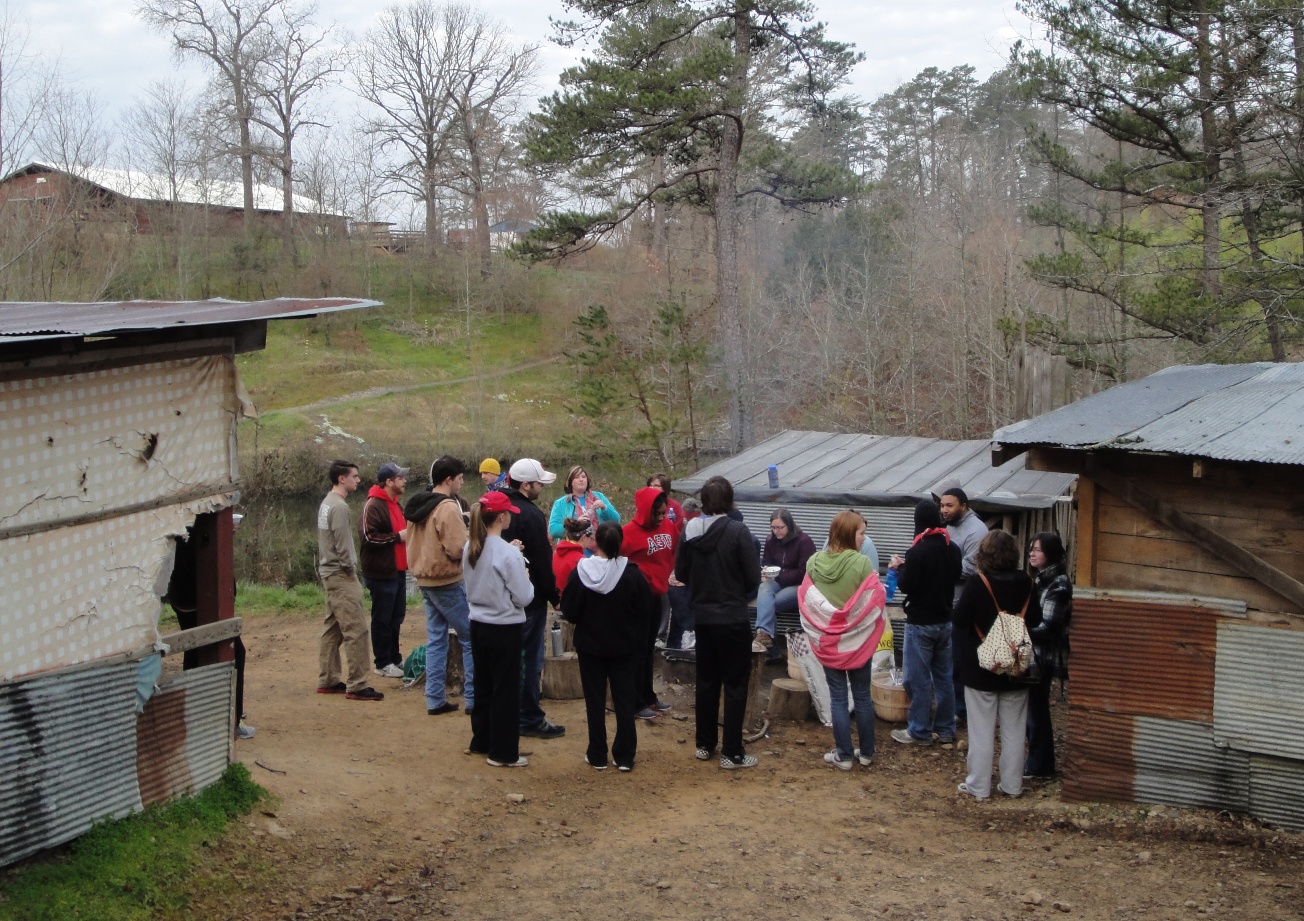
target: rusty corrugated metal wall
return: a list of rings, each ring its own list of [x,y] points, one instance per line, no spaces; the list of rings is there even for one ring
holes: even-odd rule
[[[1304,829],[1304,643],[1304,630],[1246,624],[1244,603],[1141,592],[1079,589],[1074,603],[1068,737],[1064,766],[1064,797],[1071,801],[1106,799],[1223,809],[1246,813],[1292,830]]]
[[[195,793],[216,781],[229,763],[234,727],[233,709],[234,673],[233,663],[221,663],[183,672],[158,690],[146,705],[136,724],[137,774],[141,802],[145,805],[167,801],[179,795]]]

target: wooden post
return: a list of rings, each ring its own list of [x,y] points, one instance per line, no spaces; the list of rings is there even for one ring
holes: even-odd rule
[[[201,626],[234,617],[235,584],[234,580],[233,539],[234,528],[231,508],[226,508],[217,512],[198,515],[191,529],[191,538],[196,556],[196,625]],[[234,644],[230,640],[197,649],[196,654],[200,666],[234,660]]]
[[[1097,533],[1099,498],[1099,488],[1087,475],[1081,475],[1078,480],[1076,486],[1077,519],[1075,584],[1085,586],[1097,586],[1096,571],[1097,549]]]

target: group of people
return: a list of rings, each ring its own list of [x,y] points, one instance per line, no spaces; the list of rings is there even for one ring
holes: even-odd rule
[[[957,485],[915,508],[915,540],[903,557],[893,554],[885,587],[864,518],[850,509],[836,515],[822,551],[785,510],[775,511],[763,552],[735,509],[730,481],[714,476],[683,507],[671,497],[669,477],[657,473],[635,495],[635,514],[627,524],[581,466],[573,466],[547,516],[536,501],[558,477],[533,458],[518,459],[504,474],[495,458],[479,466],[486,493],[471,504],[461,497],[467,469],[461,460],[443,455],[429,469],[430,488],[399,504],[410,470],[391,463],[381,465],[360,517],[361,556],[355,553],[346,499],[361,483],[356,463],[336,461],[327,472],[332,486],[318,512],[319,569],[327,595],[327,615],[320,646],[318,691],[367,702],[384,699],[367,678],[366,659],[371,654],[377,676],[402,677],[399,631],[404,617],[409,570],[424,597],[427,631],[425,692],[428,715],[458,711],[445,692],[450,632],[463,647],[465,710],[471,718],[470,750],[494,766],[525,766],[519,738],[559,738],[566,729],[548,719],[539,696],[550,603],[573,628],[589,731],[584,760],[595,769],[633,770],[637,753],[637,720],[654,720],[671,708],[653,689],[653,664],[658,636],[674,648],[691,637],[696,663],[696,757],[730,769],[753,767],[758,760],[745,752],[743,732],[752,654],[774,646],[777,611],[795,609],[829,684],[835,744],[824,760],[841,770],[872,763],[875,750],[870,665],[886,624],[886,601],[898,588],[906,593],[905,678],[911,697],[908,725],[891,736],[906,745],[954,740],[961,686],[970,735],[969,772],[960,792],[989,797],[995,728],[1001,725],[1001,792],[1018,796],[1024,775],[1047,776],[1055,771],[1049,708],[1049,681],[1063,661],[1072,588],[1063,572],[1064,545],[1055,534],[1038,534],[1029,550],[1036,583],[1018,568],[1018,546],[1006,531],[988,532]],[[1030,688],[979,669],[977,645],[1000,611],[1023,611],[1043,662],[1042,682]],[[370,637],[366,628],[359,569],[372,597]],[[615,713],[616,735],[608,746],[606,715],[608,693]],[[754,597],[758,611],[753,632],[749,608]],[[851,741],[853,710],[859,746]]]

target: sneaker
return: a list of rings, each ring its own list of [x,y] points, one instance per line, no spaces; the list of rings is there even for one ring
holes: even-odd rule
[[[970,796],[978,800],[986,800],[988,797],[978,795],[965,783],[963,782],[957,785],[957,793]]]
[[[427,713],[433,716],[453,712],[459,710],[459,705],[455,703],[447,702],[433,708],[428,708]]]
[[[236,733],[237,740],[245,740],[252,739],[256,733],[256,728],[241,723],[237,726]]]
[[[658,699],[653,706],[653,709],[659,712],[665,712],[673,709],[673,705],[667,702]]]
[[[850,771],[853,766],[853,759],[841,760],[836,749],[824,753],[823,760],[826,762],[843,771]]]
[[[853,753],[855,758],[858,760],[861,765],[867,767],[871,766],[873,762],[873,755],[863,756],[860,749],[855,749]]]
[[[730,770],[754,767],[758,764],[758,760],[755,756],[749,755],[743,755],[739,756],[723,756],[719,763],[721,768]]]
[[[318,686],[316,692],[320,694],[342,694],[346,693],[347,687],[345,683],[341,681],[329,686]]]
[[[374,673],[379,676],[394,679],[402,679],[404,675],[402,668],[392,663],[380,668],[374,669]]]
[[[773,638],[763,630],[758,629],[755,634],[751,649],[752,653],[767,653],[773,645]]]
[[[698,747],[695,752],[695,757],[701,761],[710,761],[714,753],[712,749],[702,748]]]
[[[933,738],[938,744],[945,745],[954,744],[955,740],[953,736],[945,736],[934,734]]]
[[[683,650],[695,649],[695,631],[684,631],[679,649]]]
[[[566,731],[564,727],[556,724],[550,723],[546,719],[537,726],[531,729],[521,731],[520,736],[533,738],[548,739],[558,738],[564,735]]]
[[[663,649],[667,648],[667,644],[666,639],[662,637],[658,637],[654,642],[654,648],[659,649]]]
[[[646,707],[636,712],[636,717],[640,719],[651,721],[656,719],[659,715],[658,710],[653,707]]]
[[[584,757],[584,762],[598,771],[604,771],[608,768],[606,763],[597,764],[589,760],[587,753]]]
[[[633,764],[617,764],[618,771],[626,773],[631,772],[633,768]]]
[[[893,740],[902,744],[910,744],[927,746],[932,744],[932,739],[923,740],[912,737],[906,729],[897,729],[891,731],[890,735]]]
[[[369,687],[365,687],[357,691],[345,693],[346,699],[354,700],[373,701],[379,701],[384,699],[384,694]]]
[[[486,757],[486,763],[491,766],[496,767],[523,767],[528,765],[528,759],[523,756],[519,756],[515,762],[504,762],[496,761],[490,757]]]

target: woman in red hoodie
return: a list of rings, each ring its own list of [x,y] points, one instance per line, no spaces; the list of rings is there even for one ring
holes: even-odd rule
[[[553,570],[559,594],[565,591],[567,583],[579,562],[596,549],[595,524],[589,518],[567,518],[563,523],[565,537],[559,541],[554,550],[553,563]]]
[[[639,653],[636,689],[637,717],[649,720],[670,709],[671,705],[658,699],[653,688],[653,658],[655,651],[655,639],[660,626],[662,601],[668,590],[670,576],[673,571],[680,530],[679,526],[667,518],[668,495],[658,486],[649,486],[635,492],[635,514],[633,520],[624,527],[621,554],[635,564],[642,573],[656,600],[655,613],[645,629],[646,648]]]

